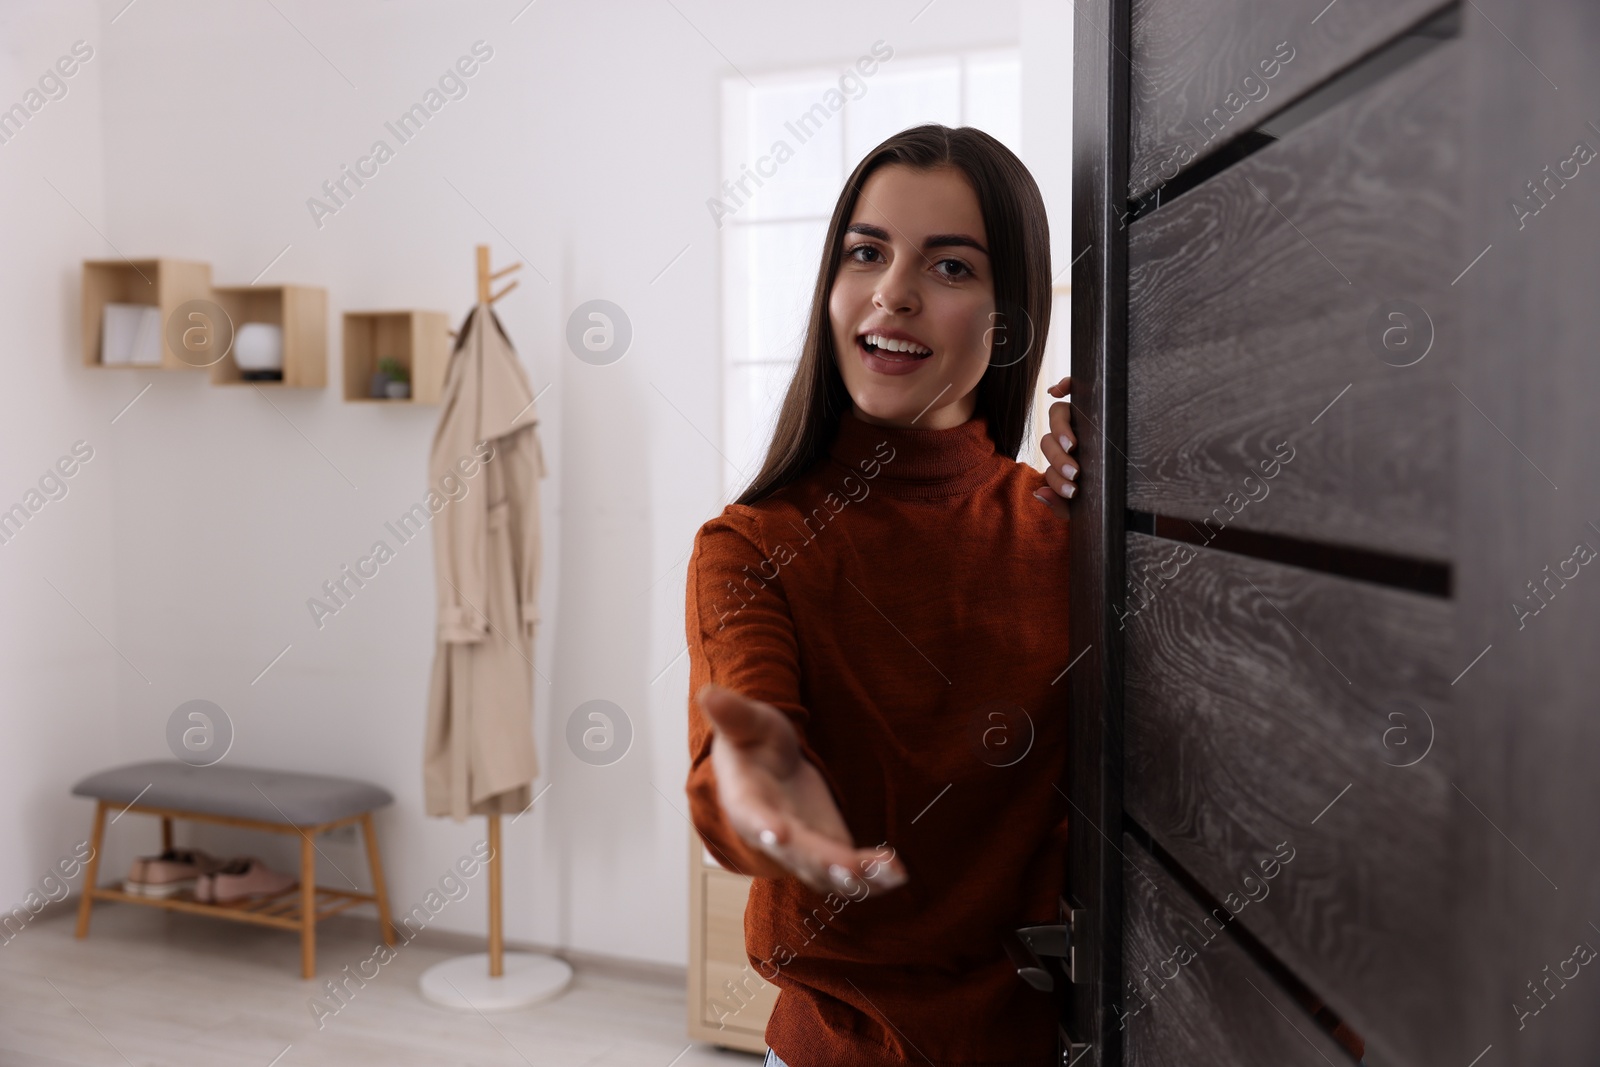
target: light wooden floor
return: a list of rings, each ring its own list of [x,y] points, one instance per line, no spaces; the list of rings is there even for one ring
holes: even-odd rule
[[[388,1067],[757,1067],[761,1058],[687,1041],[684,984],[579,966],[572,985],[557,998],[523,1012],[482,1016],[450,1012],[421,999],[417,978],[429,965],[464,952],[425,943],[427,934],[397,948],[397,956],[319,1028],[307,1001],[321,991],[321,981],[370,957],[378,938],[375,921],[336,918],[319,925],[319,979],[305,982],[298,977],[298,940],[291,933],[113,903],[96,906],[89,938],[75,940],[71,908],[47,910],[0,948],[0,1065],[7,1067],[346,1067],[365,1065]]]

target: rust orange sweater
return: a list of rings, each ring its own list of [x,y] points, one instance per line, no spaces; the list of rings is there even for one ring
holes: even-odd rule
[[[752,506],[731,505],[699,529],[688,568],[686,628],[691,663],[687,794],[694,824],[724,867],[754,877],[744,920],[750,969],[781,990],[765,1031],[767,1043],[791,1067],[869,1067],[905,1063],[1044,1067],[1055,1059],[1056,1029],[1053,1001],[1020,980],[1003,947],[1002,930],[1056,919],[1064,882],[1066,701],[1068,561],[1067,525],[1029,495],[1046,481],[1039,471],[997,453],[982,417],[942,430],[877,427],[848,413],[830,450],[802,478]],[[740,839],[721,814],[709,755],[713,731],[691,696],[708,680],[772,704],[788,715],[830,787],[857,846],[893,848],[904,861],[909,881],[898,889],[819,895]],[[709,990],[718,1017],[743,1004],[739,991]]]

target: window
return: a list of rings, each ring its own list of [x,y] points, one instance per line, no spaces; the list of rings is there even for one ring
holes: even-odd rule
[[[757,471],[771,438],[779,406],[799,356],[829,215],[846,178],[863,156],[892,133],[927,122],[980,127],[1020,154],[1020,63],[1016,49],[913,58],[890,55],[864,76],[855,64],[762,76],[752,85],[740,76],[723,81],[723,194],[718,221],[722,232],[724,331],[724,454],[740,471],[724,465],[725,500],[736,494]]]

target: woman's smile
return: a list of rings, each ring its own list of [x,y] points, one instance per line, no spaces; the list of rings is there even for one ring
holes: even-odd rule
[[[933,352],[931,348],[904,331],[884,328],[866,331],[856,337],[856,347],[862,361],[869,369],[878,373],[898,375],[911,373],[929,362]]]

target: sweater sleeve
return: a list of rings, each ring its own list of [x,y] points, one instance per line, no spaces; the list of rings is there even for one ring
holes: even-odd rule
[[[686,597],[686,633],[690,665],[688,736],[691,763],[686,787],[692,822],[722,867],[749,876],[775,878],[793,876],[764,852],[747,845],[726,819],[719,802],[710,754],[714,730],[693,696],[709,680],[776,707],[789,718],[799,736],[803,755],[820,769],[836,799],[839,791],[805,736],[809,713],[802,703],[798,648],[795,630],[777,567],[756,544],[759,539],[754,515],[732,507],[699,529],[688,566]]]

